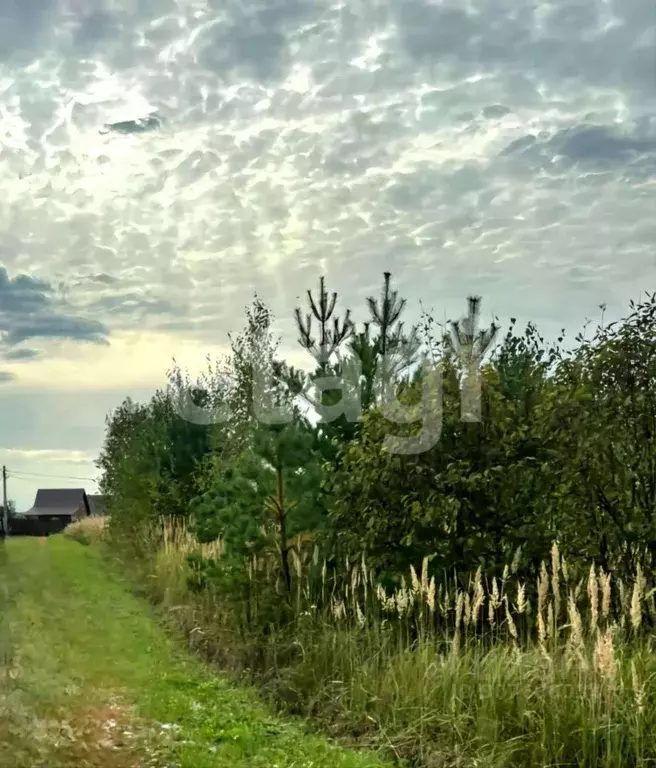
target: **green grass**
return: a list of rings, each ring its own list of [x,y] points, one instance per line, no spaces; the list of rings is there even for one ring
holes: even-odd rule
[[[70,768],[75,765],[121,768],[144,765],[179,766],[183,768],[258,768],[376,768],[384,765],[375,755],[347,751],[303,732],[301,726],[272,716],[253,690],[235,687],[194,658],[160,626],[147,603],[130,593],[129,587],[107,565],[99,551],[59,536],[46,539],[10,539],[0,551],[0,704],[0,767],[31,768],[38,763],[53,768]],[[119,749],[108,747],[102,725],[108,718],[118,722],[112,736]],[[117,729],[129,735],[117,737]]]

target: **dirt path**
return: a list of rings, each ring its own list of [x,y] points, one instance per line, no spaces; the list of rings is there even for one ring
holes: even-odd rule
[[[213,674],[162,631],[148,606],[130,593],[118,576],[110,571],[98,552],[58,536],[47,539],[10,539],[0,550],[0,768],[225,768],[383,768],[378,758],[337,749],[323,740],[305,735],[294,725],[271,716],[252,691],[236,688]]]

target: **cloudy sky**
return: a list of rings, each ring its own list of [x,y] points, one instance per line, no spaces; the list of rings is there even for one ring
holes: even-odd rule
[[[486,317],[533,319],[550,336],[563,326],[573,333],[606,302],[608,315],[623,315],[629,300],[656,286],[656,9],[650,0],[210,0],[3,0],[0,13],[0,459],[10,471],[9,495],[26,509],[38,487],[92,485],[106,412],[128,395],[145,398],[161,383],[173,355],[192,368],[225,347],[227,331],[240,328],[244,309],[255,289],[273,306],[290,347],[294,344],[291,312],[299,296],[323,274],[356,313],[388,268],[412,305],[421,300],[441,318],[459,315],[470,292],[482,293]],[[103,123],[144,116],[154,109],[163,118],[160,130],[138,135],[102,134]]]

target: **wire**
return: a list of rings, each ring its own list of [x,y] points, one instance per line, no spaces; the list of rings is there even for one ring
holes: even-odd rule
[[[33,482],[31,478],[22,477],[18,476],[10,475],[12,474],[7,473],[7,479],[18,480],[18,481],[29,482]]]
[[[91,482],[97,482],[98,478],[82,477],[76,476],[54,475],[40,473],[20,472],[8,471],[8,477],[12,477],[16,479],[28,479],[28,477],[45,478],[79,480]]]

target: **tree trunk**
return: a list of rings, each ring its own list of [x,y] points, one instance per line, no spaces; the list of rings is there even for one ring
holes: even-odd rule
[[[286,524],[286,514],[284,494],[283,469],[281,465],[276,468],[277,474],[277,504],[281,553],[281,562],[283,574],[288,594],[291,594],[291,578],[289,562],[289,551],[287,539]]]

